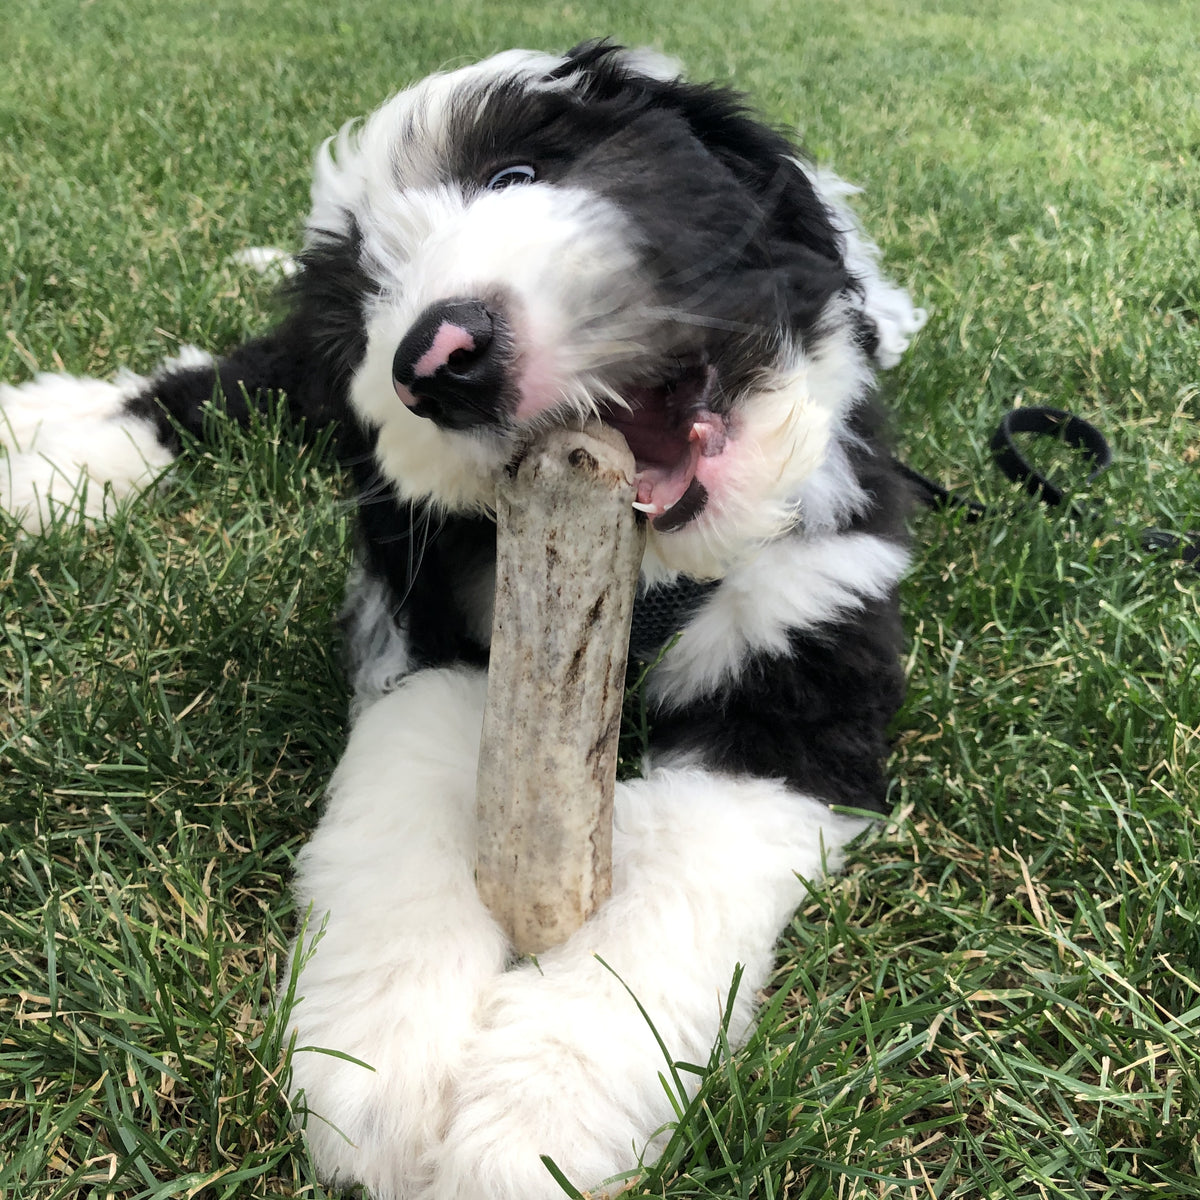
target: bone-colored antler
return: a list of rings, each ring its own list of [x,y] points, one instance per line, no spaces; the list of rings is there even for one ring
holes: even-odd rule
[[[495,607],[486,705],[478,768],[477,886],[482,899],[509,934],[518,954],[536,954],[563,941],[586,920],[611,891],[612,811],[629,629],[645,534],[632,508],[634,461],[621,435],[595,422],[583,430],[556,429],[541,436],[500,491],[497,502],[498,545]]]

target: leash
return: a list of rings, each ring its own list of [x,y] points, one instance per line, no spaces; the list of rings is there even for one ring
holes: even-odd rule
[[[1019,448],[1014,435],[1021,434],[1052,437],[1079,452],[1092,465],[1085,482],[1091,483],[1111,465],[1112,452],[1102,433],[1092,424],[1064,410],[1036,406],[1010,410],[1001,421],[990,442],[994,461],[1007,478],[1022,485],[1029,495],[1053,508],[1068,504],[1068,494],[1034,466]],[[969,524],[994,513],[993,509],[969,498],[954,493],[895,458],[894,465],[914,487],[917,496],[926,506],[938,510],[966,509],[965,519]],[[1140,544],[1146,551],[1167,553],[1200,572],[1200,531],[1191,530],[1184,534],[1152,528],[1141,531]],[[1089,514],[1074,503],[1067,505],[1069,514],[1076,519]]]

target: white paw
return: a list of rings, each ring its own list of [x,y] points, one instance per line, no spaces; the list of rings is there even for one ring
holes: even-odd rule
[[[569,941],[530,962],[505,971],[505,943],[473,889],[475,765],[485,681],[481,672],[424,671],[363,712],[335,778],[329,808],[298,867],[298,900],[329,919],[326,935],[301,973],[294,1021],[301,1045],[327,1047],[369,1062],[374,1072],[313,1052],[295,1056],[293,1087],[306,1090],[309,1139],[321,1173],[339,1183],[362,1182],[378,1200],[560,1200],[563,1192],[541,1159],[547,1155],[577,1187],[594,1189],[655,1155],[675,1113],[659,1078],[670,1070],[657,1038],[672,1059],[705,1065],[721,1028],[736,966],[745,970],[726,1033],[736,1045],[753,1020],[756,993],[770,973],[778,933],[807,892],[802,877],[817,880],[864,823],[844,818],[775,781],[741,780],[686,768],[666,769],[617,788],[613,896]]]
[[[324,924],[324,933],[301,969],[291,1021],[296,1034],[291,1092],[304,1092],[309,1144],[324,1177],[342,1183],[363,1182],[377,1199],[414,1195],[428,1172],[428,1151],[442,1136],[450,1076],[459,1069],[461,1045],[470,1032],[479,988],[504,969],[507,949],[503,935],[478,899],[473,880],[475,767],[485,690],[483,673],[463,669],[422,671],[362,712],[331,785],[326,814],[298,860],[295,888],[301,913],[312,908],[308,938]],[[364,1067],[320,1050],[358,1059]]]
[[[541,1160],[549,1157],[575,1186],[593,1192],[656,1157],[676,1114],[663,1084],[676,1061],[705,1065],[718,1038],[736,966],[745,968],[726,1031],[731,1045],[741,1044],[753,1020],[757,994],[768,978],[779,932],[807,892],[801,878],[816,879],[839,862],[841,846],[864,827],[773,781],[741,780],[685,769],[660,771],[617,790],[613,896],[574,936],[538,959],[494,978],[482,993],[475,1033],[460,1053],[464,1066],[448,1107],[452,1117],[438,1156],[429,1200],[561,1200],[562,1190]],[[693,1072],[680,1072],[679,1081],[690,1095],[699,1081]]]
[[[146,380],[125,371],[115,383],[66,375],[42,374],[22,386],[0,385],[0,508],[15,516],[23,530],[40,534],[53,522],[103,519],[115,501],[143,489],[171,462],[172,454],[158,442],[153,425],[124,413],[124,401],[145,386]]]

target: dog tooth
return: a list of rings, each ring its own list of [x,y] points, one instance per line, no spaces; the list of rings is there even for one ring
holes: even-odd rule
[[[634,509],[647,514],[656,515],[658,511],[656,506],[652,504],[644,503],[633,501],[632,506]]]

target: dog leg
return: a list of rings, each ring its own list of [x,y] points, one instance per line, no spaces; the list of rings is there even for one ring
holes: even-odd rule
[[[0,508],[14,516],[25,531],[40,534],[54,521],[103,520],[111,504],[143,489],[172,462],[175,454],[159,440],[153,422],[128,410],[128,404],[148,387],[148,380],[127,372],[111,383],[63,374],[40,374],[24,386],[0,385],[0,446],[7,452],[0,462]],[[179,362],[193,365],[203,355],[191,349]]]
[[[430,1197],[439,1200],[550,1200],[563,1194],[539,1157],[548,1154],[577,1186],[587,1189],[636,1166],[639,1153],[660,1149],[656,1136],[675,1116],[658,1077],[669,1072],[647,1017],[674,1059],[705,1065],[717,1037],[736,964],[745,966],[728,1031],[734,1045],[744,1038],[752,1019],[758,991],[769,977],[779,933],[806,894],[803,879],[815,880],[838,865],[841,848],[865,826],[775,782],[710,774],[697,768],[658,769],[646,779],[619,786],[616,804],[614,896],[565,944],[483,985],[479,1029],[462,1048],[448,1131],[439,1148]]]
[[[507,942],[477,897],[474,884],[476,764],[486,680],[483,672],[462,668],[419,672],[361,713],[330,788],[327,812],[299,859],[295,888],[299,910],[310,914],[303,944],[293,948],[293,971],[297,973],[292,1090],[308,1113],[307,1134],[318,1169],[329,1181],[364,1183],[377,1200],[395,1200],[419,1193],[428,1169],[426,1152],[442,1135],[452,1081],[462,1068],[461,1048],[472,1026],[479,993],[506,966]]]
[[[25,385],[0,385],[0,507],[14,515],[24,530],[39,534],[53,522],[104,519],[111,505],[143,490],[181,453],[181,430],[202,440],[210,401],[233,422],[243,423],[274,394],[284,393],[289,411],[312,429],[333,419],[336,386],[312,356],[308,328],[303,320],[295,317],[261,338],[249,341],[219,360],[191,346],[161,365],[148,379],[123,370],[112,383],[62,374],[41,374]]]

